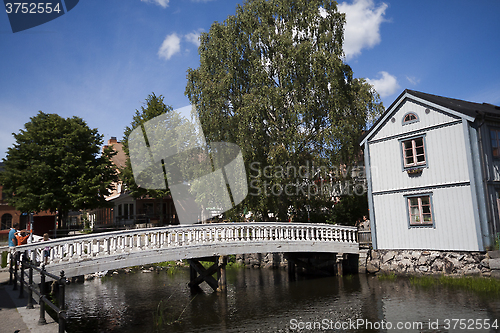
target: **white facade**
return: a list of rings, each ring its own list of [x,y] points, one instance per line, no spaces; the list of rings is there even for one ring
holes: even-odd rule
[[[477,123],[473,112],[460,107],[452,108],[456,100],[405,90],[366,135],[360,144],[364,147],[369,190],[370,221],[374,248],[383,249],[459,250],[472,251],[484,251],[490,244],[499,216],[488,203],[488,185],[483,183],[482,160],[479,155],[485,140],[479,140]],[[464,102],[470,107],[477,103]]]

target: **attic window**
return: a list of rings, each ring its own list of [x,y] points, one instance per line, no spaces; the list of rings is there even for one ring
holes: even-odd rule
[[[412,113],[408,113],[404,116],[402,124],[404,125],[417,122],[419,121],[418,116],[414,113],[410,112]]]

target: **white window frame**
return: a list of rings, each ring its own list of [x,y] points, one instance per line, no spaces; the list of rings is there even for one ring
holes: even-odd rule
[[[420,227],[435,227],[435,217],[433,209],[433,200],[432,193],[418,193],[420,194],[408,195],[404,196],[405,200],[409,228]],[[428,205],[429,209],[429,213],[424,213],[424,206],[427,206],[422,203],[422,198],[428,198],[429,203]],[[412,207],[417,207],[418,211],[418,215],[413,221],[412,216]],[[411,206],[411,200],[417,199],[417,206]],[[424,215],[426,215],[429,214],[431,219],[430,221],[425,221]]]
[[[427,167],[428,163],[427,160],[427,156],[425,135],[421,135],[415,137],[400,139],[401,152],[403,169],[404,170],[412,168],[420,168]],[[407,158],[411,156],[406,155],[407,150],[405,147],[405,142],[411,142],[411,150],[413,159],[413,163],[407,163]],[[423,154],[417,154],[416,140],[418,140],[421,139],[422,141]],[[424,161],[417,161],[417,156],[421,156],[423,155]]]
[[[490,128],[490,140],[492,157],[495,159],[499,159],[500,157],[500,129],[494,128]],[[497,149],[497,155],[494,154],[494,149]],[[493,142],[496,142],[496,147],[493,146]],[[495,138],[492,137],[492,134],[495,133]]]
[[[419,122],[419,118],[418,115],[414,112],[407,112],[403,117],[402,121],[402,125],[406,125],[414,123]],[[407,116],[408,118],[409,116],[413,116],[416,118],[414,119],[406,120]]]

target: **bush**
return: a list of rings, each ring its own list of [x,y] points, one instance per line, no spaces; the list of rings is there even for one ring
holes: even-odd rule
[[[3,268],[7,266],[7,261],[8,251],[3,251],[1,255],[1,267]]]

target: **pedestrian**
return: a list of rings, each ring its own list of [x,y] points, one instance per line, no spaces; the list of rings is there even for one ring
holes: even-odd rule
[[[46,246],[43,251],[44,264],[47,264],[48,259],[50,255],[50,246]],[[50,240],[49,235],[48,233],[45,233],[44,232],[42,241],[48,241]]]
[[[18,232],[17,228],[19,227],[19,223],[17,222],[15,222],[11,228],[10,228],[8,236],[8,245],[10,249],[10,247],[14,247],[17,245],[17,241],[15,235],[16,232]]]
[[[19,227],[19,223],[17,222],[15,222],[9,231],[8,235],[8,239],[9,253],[8,262],[10,262],[10,257],[15,255],[15,247],[17,244],[17,240],[15,236],[15,235],[18,231],[17,228]]]
[[[14,234],[17,241],[17,246],[20,245],[24,245],[28,243],[28,240],[31,235],[31,232],[27,230],[22,230],[15,232],[15,234]]]

